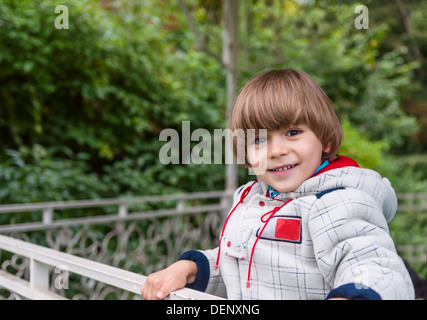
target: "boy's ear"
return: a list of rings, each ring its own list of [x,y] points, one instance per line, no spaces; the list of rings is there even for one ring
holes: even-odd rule
[[[331,143],[328,143],[326,147],[323,147],[323,150],[322,150],[324,154],[326,154],[330,152],[331,148]]]

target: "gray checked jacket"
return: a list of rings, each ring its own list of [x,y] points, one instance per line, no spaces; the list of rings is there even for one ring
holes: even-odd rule
[[[396,252],[394,243],[389,233],[388,224],[394,217],[397,207],[397,199],[389,181],[374,171],[357,167],[354,161],[340,156],[337,160],[303,183],[294,192],[282,193],[273,199],[268,196],[268,185],[259,180],[252,181],[237,189],[234,195],[232,208],[221,234],[219,247],[212,250],[185,252],[180,259],[194,260],[198,267],[197,279],[189,287],[214,294],[222,295],[230,299],[321,299],[339,297],[354,299],[414,299],[414,288],[403,262]]]

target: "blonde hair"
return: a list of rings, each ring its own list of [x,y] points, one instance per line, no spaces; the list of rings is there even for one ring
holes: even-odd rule
[[[336,156],[342,140],[343,133],[340,121],[336,113],[335,107],[328,97],[315,81],[307,74],[301,71],[290,69],[270,70],[252,78],[241,90],[235,103],[230,124],[230,130],[243,129],[243,133],[250,129],[261,130],[259,129],[276,130],[302,124],[307,125],[316,135],[324,148],[328,147],[329,151],[322,156],[322,160],[331,160]],[[246,140],[247,135],[233,140],[233,156],[238,157],[237,143],[242,143],[242,138]],[[243,166],[249,167],[246,154]]]

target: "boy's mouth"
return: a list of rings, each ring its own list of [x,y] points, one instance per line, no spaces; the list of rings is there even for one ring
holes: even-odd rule
[[[287,170],[292,168],[298,165],[296,164],[291,164],[293,165],[288,165],[272,169],[267,170],[269,171],[274,172],[279,172]]]

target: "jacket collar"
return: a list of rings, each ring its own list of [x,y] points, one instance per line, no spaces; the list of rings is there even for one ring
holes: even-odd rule
[[[343,156],[339,156],[329,162],[329,164],[314,174],[313,176],[306,180],[307,181],[322,174],[331,170],[343,168],[348,167],[359,167],[356,161],[348,157]],[[285,201],[292,198],[294,199],[299,197],[303,195],[307,195],[311,193],[304,187],[305,181],[293,191],[285,193],[280,193],[273,199]],[[269,185],[258,179],[261,189],[263,194],[269,197]],[[313,190],[313,195],[319,191],[317,190]]]

